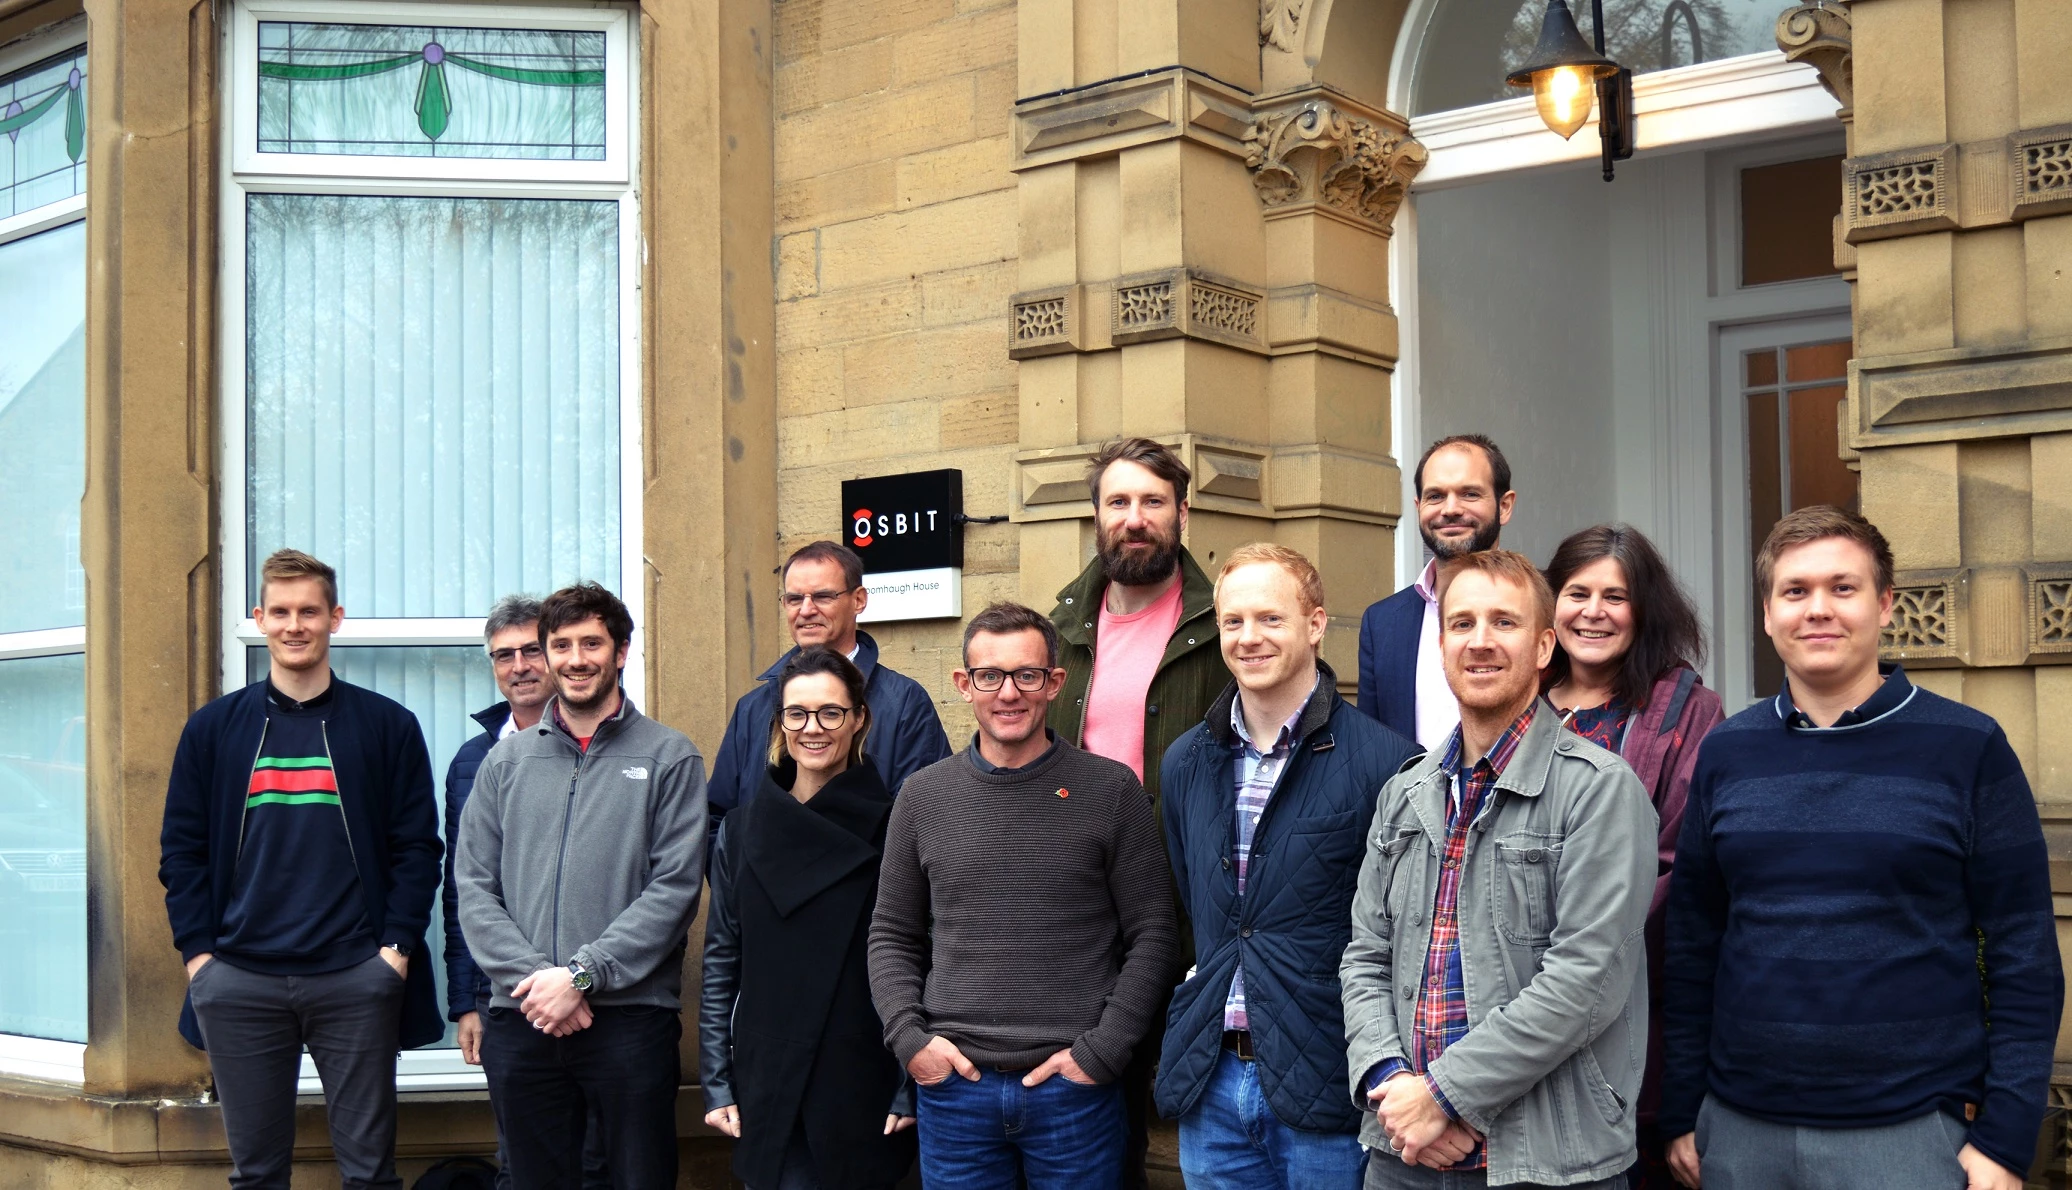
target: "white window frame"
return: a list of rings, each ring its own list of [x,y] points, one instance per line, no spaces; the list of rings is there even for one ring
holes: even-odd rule
[[[246,455],[246,197],[253,193],[612,200],[619,204],[620,335],[619,480],[621,550],[617,574],[591,576],[614,581],[635,622],[622,684],[636,703],[644,698],[645,609],[640,272],[645,255],[637,188],[639,96],[636,22],[629,7],[573,7],[542,3],[371,3],[364,0],[236,0],[224,31],[222,101],[231,116],[223,122],[220,223],[221,485],[222,689],[246,685],[248,648],[264,646],[264,637],[247,609]],[[606,34],[607,152],[602,162],[257,153],[257,26],[262,20],[417,25],[601,30]],[[484,618],[355,618],[350,609],[333,646],[481,646]],[[403,1051],[398,1064],[397,1089],[419,1091],[484,1087],[481,1069],[463,1064],[456,1049]],[[297,1093],[322,1094],[313,1064],[305,1054]],[[423,955],[413,961],[443,962],[443,956]]]
[[[0,1075],[83,1086],[86,1044],[0,1033]],[[87,43],[87,29],[82,16],[0,47],[0,75],[5,75]],[[77,654],[86,652],[86,628],[82,626],[0,633],[0,661]],[[87,196],[81,193],[0,220],[0,246],[85,220]]]

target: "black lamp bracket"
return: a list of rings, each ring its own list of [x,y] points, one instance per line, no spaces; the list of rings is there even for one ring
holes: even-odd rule
[[[1631,69],[1621,65],[1616,72],[1597,80],[1597,96],[1603,180],[1608,183],[1614,180],[1614,162],[1631,158],[1635,147],[1633,80]],[[1606,54],[1602,0],[1592,0],[1593,45],[1600,58]]]

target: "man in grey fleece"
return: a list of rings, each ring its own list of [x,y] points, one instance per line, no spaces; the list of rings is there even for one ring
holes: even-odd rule
[[[1051,620],[1021,605],[998,602],[969,621],[955,683],[975,711],[979,733],[969,749],[909,776],[890,816],[869,943],[870,984],[888,1044],[917,1084],[921,1176],[929,1186],[1041,1190],[1112,1190],[1122,1173],[1126,1124],[1118,1080],[1151,1027],[1171,984],[1178,943],[1170,881],[1148,796],[1127,766],[1077,749],[1045,729],[1045,710],[1064,682]]]
[[[586,1115],[594,1107],[610,1169],[620,1190],[672,1190],[678,1177],[674,1103],[679,1080],[681,964],[702,881],[707,810],[703,759],[685,735],[642,716],[618,687],[633,624],[624,604],[599,585],[585,583],[556,592],[542,603],[539,631],[557,693],[537,725],[500,741],[485,758],[463,813],[456,864],[460,919],[468,948],[493,987],[482,1043],[483,1063],[516,1190],[555,1190],[580,1184]]]

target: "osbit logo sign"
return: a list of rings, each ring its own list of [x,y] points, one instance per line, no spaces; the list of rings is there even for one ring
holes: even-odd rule
[[[903,536],[909,533],[936,532],[939,509],[918,509],[913,511],[874,515],[870,509],[864,508],[850,513],[852,544],[859,548],[870,547],[877,538],[892,536]]]
[[[856,550],[868,575],[962,565],[962,528],[958,515],[962,510],[962,473],[953,469],[846,480],[841,484],[842,538]]]

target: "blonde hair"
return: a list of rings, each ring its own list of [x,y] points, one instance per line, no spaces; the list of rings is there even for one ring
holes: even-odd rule
[[[1278,544],[1267,542],[1252,542],[1239,547],[1229,555],[1217,575],[1215,589],[1219,598],[1222,583],[1229,574],[1240,567],[1256,564],[1271,564],[1282,568],[1295,582],[1302,611],[1306,614],[1324,606],[1324,591],[1321,578],[1315,566],[1300,552]]]
[[[1466,554],[1451,562],[1447,579],[1447,589],[1465,573],[1478,572],[1493,580],[1506,582],[1523,589],[1530,596],[1537,618],[1537,629],[1552,629],[1554,621],[1554,595],[1544,575],[1527,557],[1512,551],[1495,549]],[[1441,611],[1443,616],[1445,595],[1441,594]]]
[[[311,555],[294,549],[280,549],[268,556],[261,565],[260,605],[264,605],[266,584],[273,582],[313,578],[320,581],[324,589],[327,607],[337,607],[336,573],[334,569]]]

